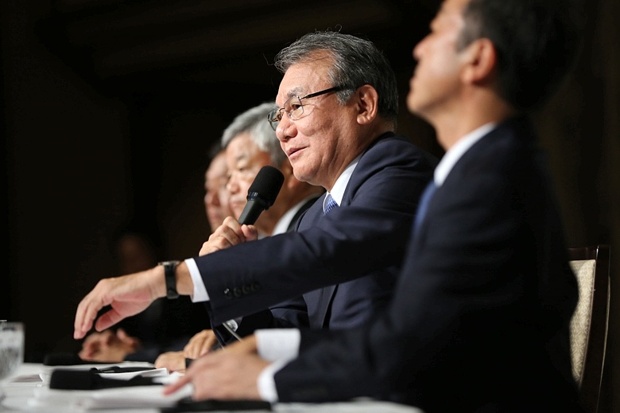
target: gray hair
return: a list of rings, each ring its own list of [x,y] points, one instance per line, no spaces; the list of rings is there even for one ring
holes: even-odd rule
[[[329,77],[334,86],[344,86],[350,89],[337,92],[339,103],[345,103],[351,96],[355,89],[365,84],[373,86],[377,91],[379,99],[378,111],[380,115],[388,119],[392,119],[395,125],[398,112],[398,91],[396,77],[391,65],[382,53],[372,42],[355,36],[333,31],[316,32],[306,34],[288,46],[282,49],[275,57],[274,65],[283,75],[291,65],[306,61],[312,60],[315,51],[327,51],[333,58],[333,65],[329,72]]]
[[[221,140],[221,146],[225,149],[231,140],[240,134],[245,133],[249,133],[253,141],[258,147],[262,151],[269,153],[273,166],[279,167],[287,157],[282,149],[274,131],[267,120],[268,114],[272,110],[277,108],[275,102],[265,102],[237,115],[230,125],[224,131]]]

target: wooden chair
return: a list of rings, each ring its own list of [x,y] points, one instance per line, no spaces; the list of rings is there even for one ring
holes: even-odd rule
[[[571,350],[573,366],[573,374],[579,386],[580,398],[583,406],[588,413],[597,413],[599,406],[606,350],[610,304],[610,256],[609,245],[599,245],[589,247],[569,248],[570,264],[578,279],[580,297],[575,312],[571,321]]]

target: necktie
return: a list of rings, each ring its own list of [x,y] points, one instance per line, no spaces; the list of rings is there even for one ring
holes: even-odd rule
[[[415,222],[415,228],[417,229],[419,225],[425,217],[428,207],[431,198],[437,188],[436,184],[435,184],[434,180],[431,180],[425,189],[423,193],[416,213]]]
[[[331,211],[333,209],[339,206],[336,202],[332,197],[331,194],[327,194],[326,199],[326,201],[324,205],[324,215]]]

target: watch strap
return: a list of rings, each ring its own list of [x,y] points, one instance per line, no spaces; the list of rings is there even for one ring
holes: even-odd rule
[[[164,267],[164,271],[166,288],[166,297],[169,299],[175,299],[179,297],[179,295],[176,286],[176,267],[179,265],[180,261],[166,261],[158,263]]]

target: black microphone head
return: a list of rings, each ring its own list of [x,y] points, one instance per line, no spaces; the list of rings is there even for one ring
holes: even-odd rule
[[[284,178],[282,173],[277,168],[270,166],[264,166],[258,173],[253,182],[248,190],[247,201],[246,205],[239,218],[239,224],[254,224],[263,210],[267,210],[274,203],[282,185]]]
[[[284,177],[281,171],[274,167],[268,165],[261,168],[261,169],[256,176],[248,191],[247,200],[259,198],[265,205],[265,209],[269,208],[275,201],[283,183]]]

